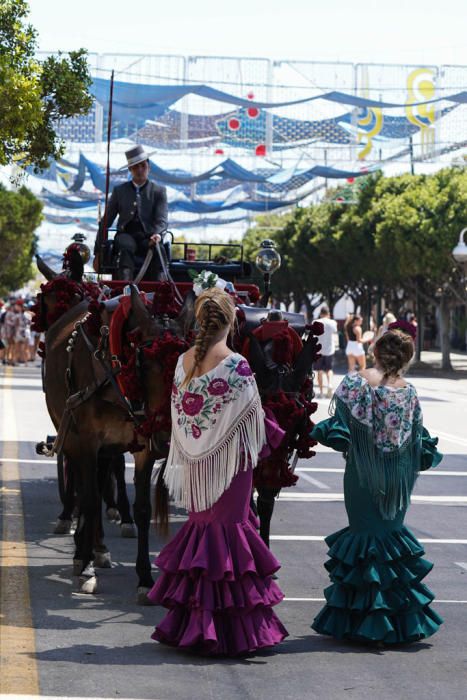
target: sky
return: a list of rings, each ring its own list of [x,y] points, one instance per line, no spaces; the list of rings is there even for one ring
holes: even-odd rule
[[[314,61],[389,62],[394,63],[467,64],[467,44],[465,37],[467,22],[467,0],[394,0],[384,2],[373,0],[354,2],[343,0],[231,0],[174,0],[167,2],[143,0],[133,3],[122,0],[30,0],[30,20],[39,33],[39,48],[46,51],[67,50],[83,47],[98,53],[137,53],[263,57],[275,59],[298,59]]]

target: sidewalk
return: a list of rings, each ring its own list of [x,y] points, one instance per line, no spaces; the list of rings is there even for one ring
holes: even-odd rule
[[[450,358],[453,369],[452,373],[441,370],[441,352],[436,350],[422,351],[421,356],[421,362],[414,361],[409,370],[409,374],[420,376],[446,376],[452,378],[455,376],[462,379],[467,378],[467,352],[451,351]],[[336,352],[335,359],[335,369],[345,372],[347,365],[345,353],[341,350]]]
[[[467,352],[451,351],[450,356],[453,372],[448,372],[441,370],[441,352],[436,350],[422,351],[420,362],[414,362],[410,369],[410,373],[420,375],[429,373],[438,376],[445,375],[451,377],[456,374],[461,378],[467,378]]]

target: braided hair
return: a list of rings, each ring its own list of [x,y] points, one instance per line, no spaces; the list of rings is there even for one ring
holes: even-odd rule
[[[390,329],[381,336],[376,342],[374,348],[374,354],[383,372],[384,377],[396,376],[403,372],[409,364],[414,354],[414,342],[410,335],[398,329]]]
[[[194,376],[195,372],[202,362],[214,340],[219,332],[227,328],[233,330],[236,318],[236,310],[232,299],[229,294],[216,287],[208,289],[200,294],[195,303],[195,316],[199,329],[195,342],[194,361],[193,365],[187,373],[181,387],[182,389],[186,387]]]

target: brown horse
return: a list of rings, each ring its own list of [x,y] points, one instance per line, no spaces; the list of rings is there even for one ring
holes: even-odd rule
[[[111,371],[111,360],[108,348],[100,340],[105,339],[108,326],[102,325],[100,339],[91,335],[84,325],[88,312],[89,302],[78,297],[75,304],[47,329],[45,337],[45,353],[43,373],[47,408],[58,433],[61,448],[73,472],[80,509],[78,525],[74,535],[75,541],[74,570],[79,576],[79,587],[82,592],[93,593],[97,590],[97,580],[93,563],[97,551],[106,551],[102,542],[101,503],[98,486],[98,460],[124,453],[135,439],[141,449],[135,452],[135,490],[134,517],[138,532],[138,551],[136,565],[138,580],[138,603],[147,603],[146,594],[153,584],[149,554],[149,530],[151,517],[150,488],[152,469],[156,459],[163,459],[167,453],[169,434],[156,434],[147,439],[135,433],[136,418],[129,404],[119,392]],[[149,344],[167,330],[182,337],[189,322],[190,308],[185,307],[178,320],[163,323],[152,317],[141,298],[136,287],[131,286],[131,307],[127,323],[127,332],[138,333],[138,341],[142,347]],[[163,368],[142,351],[139,355],[139,372],[144,393],[144,410],[147,415],[155,415],[166,397],[162,376]],[[45,311],[52,310],[57,302],[56,296],[44,294],[42,302]],[[39,268],[49,280],[55,274],[42,261],[38,261]]]

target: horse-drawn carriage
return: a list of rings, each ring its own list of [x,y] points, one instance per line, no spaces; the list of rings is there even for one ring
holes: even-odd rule
[[[44,388],[48,410],[58,433],[53,443],[41,448],[65,457],[68,468],[74,477],[79,507],[79,519],[75,534],[75,568],[82,592],[95,592],[97,584],[93,562],[106,551],[101,520],[99,469],[126,452],[133,452],[135,461],[135,492],[134,517],[138,532],[138,552],[136,564],[139,602],[144,602],[152,582],[148,536],[151,517],[150,488],[153,464],[167,456],[170,437],[170,396],[174,370],[179,355],[189,347],[195,338],[193,276],[197,287],[223,285],[233,296],[237,306],[238,329],[232,341],[234,350],[247,355],[256,377],[264,405],[273,409],[286,433],[284,445],[255,470],[257,488],[261,488],[262,478],[267,487],[276,490],[297,481],[289,462],[297,456],[309,456],[313,445],[309,440],[310,416],[314,409],[310,373],[319,348],[316,336],[320,331],[319,325],[307,326],[303,315],[275,311],[262,306],[259,288],[245,279],[251,272],[250,264],[243,259],[243,246],[228,244],[235,257],[228,259],[218,250],[226,245],[204,245],[205,259],[196,259],[191,252],[196,246],[192,244],[173,244],[171,252],[157,246],[155,252],[160,257],[162,273],[158,281],[144,280],[144,273],[137,276],[137,284],[107,277],[115,276],[111,255],[102,257],[104,277],[95,282],[86,281],[83,275],[83,262],[88,253],[79,239],[64,254],[64,270],[58,275],[38,258],[38,266],[49,281],[42,286],[35,308],[35,329],[45,332],[45,342],[42,348]],[[182,254],[173,255],[177,245]]]

